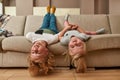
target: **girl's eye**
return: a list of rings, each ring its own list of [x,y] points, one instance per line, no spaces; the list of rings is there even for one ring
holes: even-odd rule
[[[30,52],[33,54],[35,54],[35,52]]]
[[[81,45],[77,45],[77,47],[82,48],[83,47],[82,44]]]
[[[34,52],[30,52],[33,54],[41,54],[37,52],[38,53]]]
[[[80,47],[80,45],[77,45],[77,47]]]
[[[37,45],[33,45],[33,47],[37,47]]]
[[[41,53],[37,53],[35,54],[39,54]]]

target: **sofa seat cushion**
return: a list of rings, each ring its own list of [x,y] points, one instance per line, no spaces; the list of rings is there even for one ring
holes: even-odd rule
[[[53,44],[49,46],[49,50],[55,55],[62,55],[66,52],[67,48],[67,47],[60,44],[60,42]]]
[[[2,58],[3,54],[1,52],[0,54],[0,66],[2,66]]]
[[[5,38],[1,36],[0,39],[0,45],[2,44],[2,40]],[[2,50],[2,46],[0,46],[0,50],[1,52]]]
[[[32,45],[31,42],[30,42],[23,36],[11,36],[13,37],[9,37],[4,39],[3,38],[2,45],[3,50],[9,51],[13,51],[24,52],[30,52],[30,49]]]
[[[106,34],[102,35],[96,35],[92,36],[92,37],[87,43],[87,51],[91,51],[95,50],[106,49],[116,48],[120,48],[120,34]]]

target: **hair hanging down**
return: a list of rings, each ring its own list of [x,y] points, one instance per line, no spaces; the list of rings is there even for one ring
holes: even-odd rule
[[[74,60],[78,60],[77,59],[86,55],[86,50],[87,52],[86,48],[86,44],[84,43],[83,42],[84,48],[82,53],[78,53],[75,55],[70,56],[72,57],[72,62],[74,62]],[[72,53],[70,49],[69,52],[70,55]]]
[[[85,58],[86,52],[86,44],[84,42],[84,46],[83,53],[77,53],[76,55],[72,55],[71,57],[72,59],[71,64],[74,65],[75,69],[76,67],[76,72],[79,73],[84,73],[85,72],[87,67],[86,64]],[[68,52],[71,53],[71,51]]]
[[[45,62],[37,62],[37,63],[33,61],[32,62],[29,55],[28,59],[29,63],[29,68],[28,69],[31,76],[37,76],[41,74],[48,74],[49,71],[53,70],[54,62],[55,62],[54,57],[54,56],[50,51]]]

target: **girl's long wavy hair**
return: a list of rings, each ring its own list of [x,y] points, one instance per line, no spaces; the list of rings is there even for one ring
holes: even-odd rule
[[[66,55],[66,56],[65,60],[68,61],[70,61],[71,65],[75,67],[76,67],[76,71],[77,73],[81,72],[84,73],[86,71],[87,67],[85,59],[85,56],[87,52],[86,47],[86,43],[84,43],[84,52],[81,54],[79,53],[73,56],[70,55],[71,51],[70,51],[68,46],[68,49],[62,54]]]
[[[28,57],[28,61],[29,65],[28,69],[31,76],[38,76],[40,74],[48,74],[49,71],[53,70],[54,62],[55,62],[54,57],[54,56],[50,51],[45,62],[37,62],[37,63],[31,60],[30,55]]]

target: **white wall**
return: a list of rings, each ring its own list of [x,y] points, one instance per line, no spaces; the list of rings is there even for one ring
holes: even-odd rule
[[[5,14],[7,14],[12,16],[16,16],[16,7],[5,7]]]
[[[66,14],[75,15],[80,15],[80,9],[78,8],[56,8],[56,10],[55,15],[58,16],[63,16],[61,15],[65,16]],[[37,15],[44,16],[47,12],[46,11],[46,7],[34,7],[33,10],[33,15]]]
[[[2,4],[0,2],[0,14],[2,14],[3,13],[2,8]]]

